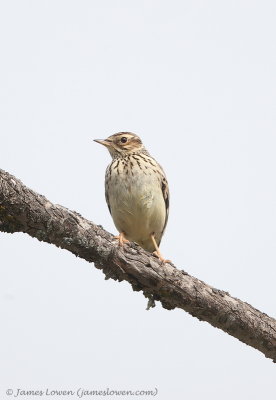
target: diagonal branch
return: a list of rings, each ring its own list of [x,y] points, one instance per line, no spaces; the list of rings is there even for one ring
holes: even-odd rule
[[[43,196],[26,187],[17,179],[5,171],[0,170],[0,231],[12,233],[17,232],[23,232],[42,241],[50,243],[67,250],[89,262],[93,262],[97,268],[102,270],[107,279],[111,278],[118,281],[127,280],[136,291],[142,291],[149,300],[149,306],[153,305],[155,300],[159,300],[164,308],[168,309],[181,308],[200,320],[206,321],[215,327],[219,328],[243,342],[259,350],[267,357],[276,362],[276,320],[259,311],[247,303],[230,296],[227,292],[213,288],[197,278],[193,277],[169,263],[161,264],[158,259],[135,244],[125,245],[123,250],[113,241],[114,237],[99,225],[95,225],[78,214],[59,205],[54,205]]]

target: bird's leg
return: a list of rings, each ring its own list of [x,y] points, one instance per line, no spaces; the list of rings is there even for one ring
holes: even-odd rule
[[[120,234],[119,235],[114,237],[114,239],[118,239],[120,247],[121,246],[123,246],[125,242],[126,243],[129,243],[129,240],[126,239],[124,235],[124,232],[120,232]]]
[[[170,260],[165,259],[162,255],[156,242],[154,235],[154,233],[153,233],[149,236],[151,236],[151,239],[153,243],[155,249],[156,250],[152,253],[157,256],[162,263],[170,262]]]

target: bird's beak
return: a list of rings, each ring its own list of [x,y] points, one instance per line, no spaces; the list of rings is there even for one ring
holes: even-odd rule
[[[109,147],[111,144],[112,143],[106,140],[98,139],[94,139],[94,141],[107,147]]]

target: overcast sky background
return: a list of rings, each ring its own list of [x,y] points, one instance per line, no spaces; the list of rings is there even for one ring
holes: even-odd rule
[[[276,135],[276,6],[274,1],[170,1],[154,0],[26,1],[0,1],[0,103],[1,167],[53,202],[74,210],[115,234],[115,229],[104,200],[104,173],[110,157],[106,149],[93,142],[92,138],[104,138],[118,131],[132,131],[140,135],[146,147],[165,169],[170,184],[171,200],[169,223],[161,245],[162,253],[180,268],[216,287],[227,291],[270,315],[275,317],[276,209],[275,157]],[[158,389],[158,399],[251,399],[270,398],[275,392],[275,365],[260,353],[206,323],[201,322],[180,310],[168,311],[158,306],[146,312],[146,301],[141,293],[133,292],[128,284],[104,280],[104,275],[90,264],[65,251],[20,234],[11,235],[0,233],[0,297],[1,338],[0,345],[0,396],[4,400],[6,389],[95,389]]]

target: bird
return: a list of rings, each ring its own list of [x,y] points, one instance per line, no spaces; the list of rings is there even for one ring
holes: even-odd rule
[[[162,262],[166,262],[159,249],[159,246],[167,224],[169,211],[169,189],[166,176],[161,166],[149,153],[144,146],[139,136],[130,132],[120,132],[112,135],[103,140],[101,139],[94,139],[94,141],[106,147],[111,155],[112,159],[106,170],[105,177],[105,197],[111,215],[119,234],[116,238],[121,246],[130,241],[135,242],[143,248],[157,256]]]

